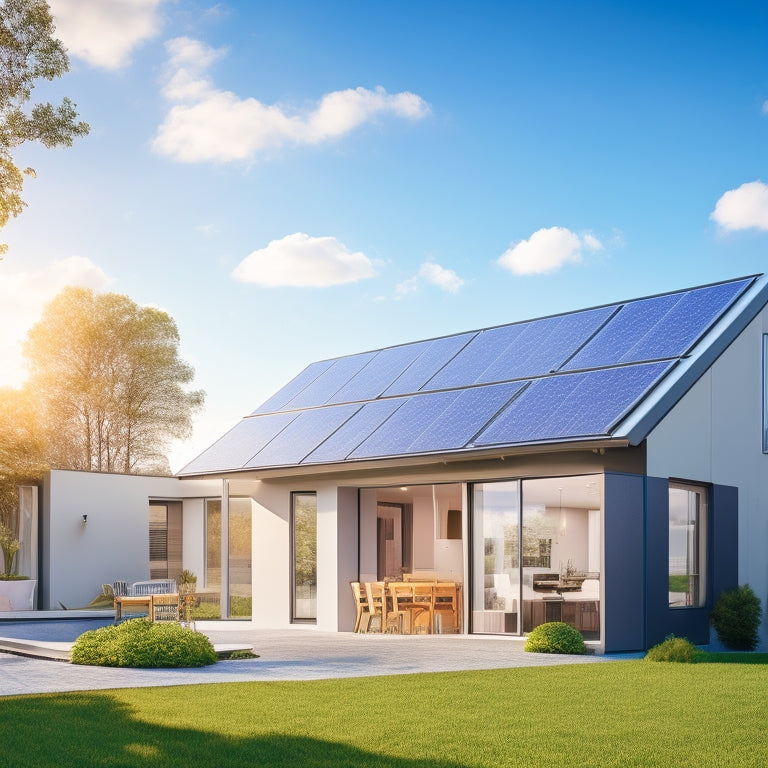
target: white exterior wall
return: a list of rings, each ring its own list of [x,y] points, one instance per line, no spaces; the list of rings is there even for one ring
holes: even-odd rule
[[[149,574],[148,531],[148,499],[181,499],[185,497],[219,494],[221,483],[213,481],[181,481],[175,478],[109,474],[55,470],[50,472],[44,486],[43,515],[43,556],[41,564],[40,609],[57,609],[60,603],[68,608],[81,608],[100,593],[102,584],[120,580],[133,581],[147,579]],[[82,522],[86,513],[87,523]]]
[[[749,583],[761,600],[765,611],[768,595],[768,559],[764,556],[768,541],[768,455],[762,453],[762,335],[768,332],[768,307],[755,319],[647,438],[647,475],[736,486],[739,494],[739,583]],[[763,646],[768,647],[768,620],[761,626]]]

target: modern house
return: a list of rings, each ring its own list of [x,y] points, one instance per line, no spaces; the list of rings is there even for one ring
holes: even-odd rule
[[[709,611],[720,592],[748,581],[765,602],[768,591],[768,402],[768,279],[750,277],[313,363],[181,471],[183,481],[217,479],[222,491],[207,513],[207,531],[219,531],[205,565],[221,578],[222,606],[243,592],[243,558],[251,563],[251,622],[260,628],[312,623],[324,630],[351,631],[356,615],[349,584],[425,573],[463,584],[463,632],[523,634],[544,621],[567,620],[606,651],[646,649],[672,632],[705,644],[709,638]],[[227,535],[240,541],[228,564]],[[250,552],[244,552],[246,528],[252,532]]]
[[[710,639],[709,612],[720,591],[748,582],[766,605],[768,590],[768,382],[768,278],[760,275],[313,363],[182,470],[177,478],[141,478],[54,471],[45,483],[41,508],[41,608],[83,599],[101,581],[171,575],[183,566],[198,574],[198,589],[215,596],[222,618],[249,619],[254,627],[313,625],[322,630],[351,631],[356,619],[350,583],[425,575],[462,584],[463,633],[522,635],[543,621],[567,620],[603,651],[644,650],[673,632],[704,644]]]

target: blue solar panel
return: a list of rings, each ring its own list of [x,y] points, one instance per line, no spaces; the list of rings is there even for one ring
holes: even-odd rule
[[[407,398],[400,408],[357,448],[350,454],[350,458],[368,458],[382,456],[392,456],[407,452],[408,446],[457,399],[460,392],[441,392],[414,396]]]
[[[458,335],[440,338],[427,342],[421,354],[383,394],[387,396],[406,394],[411,394],[417,391],[458,353],[477,333],[467,333]]]
[[[314,409],[302,412],[251,459],[246,466],[273,466],[298,464],[317,446],[334,432],[358,410],[363,406],[357,404],[347,405]]]
[[[405,398],[393,398],[395,399],[374,401],[366,404],[359,410],[335,432],[331,435],[306,457],[303,463],[319,463],[343,461],[375,430],[394,412],[405,402]]]
[[[524,385],[518,382],[477,387],[460,392],[456,398],[406,449],[407,453],[427,452],[457,449],[467,446],[472,439],[509,401]]]
[[[624,363],[675,357],[684,354],[729,306],[751,281],[737,281],[678,293],[626,303],[613,319],[565,366],[564,370],[600,367]]]
[[[510,345],[526,330],[527,322],[480,331],[470,343],[422,387],[422,391],[434,390],[465,386],[475,383],[480,373],[489,367],[509,345]]]
[[[608,369],[558,376],[536,380],[509,405],[475,441],[475,446],[523,443],[538,441],[607,435],[609,431],[626,413],[675,363],[665,362]]]
[[[350,379],[346,385],[336,392],[329,402],[336,403],[357,401],[373,399],[379,396],[428,346],[430,342],[421,342],[380,350],[375,355],[360,372]]]
[[[281,410],[294,409],[319,406],[327,403],[329,399],[363,368],[366,364],[376,353],[372,351],[360,354],[336,359],[332,365],[303,390],[289,401]]]
[[[617,306],[599,308],[556,317],[545,318],[524,324],[524,329],[506,349],[502,350],[496,360],[478,376],[477,381],[482,383],[515,379],[542,375],[559,369],[567,358],[577,349],[616,311]]]
[[[266,401],[257,409],[253,412],[254,414],[267,413],[278,411],[316,379],[320,375],[328,369],[335,361],[333,360],[326,360],[311,364]]]
[[[283,429],[296,419],[297,413],[278,413],[274,414],[248,417],[244,419],[198,457],[191,462],[181,471],[185,474],[213,472],[226,469],[239,469],[245,466],[248,461]]]

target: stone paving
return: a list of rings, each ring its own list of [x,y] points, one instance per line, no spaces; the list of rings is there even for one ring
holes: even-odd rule
[[[75,666],[64,662],[35,659],[0,653],[0,696],[133,687],[162,686],[230,682],[304,680],[551,665],[570,663],[601,663],[618,658],[630,658],[634,655],[609,656],[605,655],[569,656],[525,653],[520,638],[479,636],[407,636],[321,632],[314,629],[295,628],[290,630],[216,629],[204,628],[205,634],[216,644],[248,644],[260,658],[248,660],[224,661],[201,669],[182,669],[146,670]],[[9,628],[0,624],[0,636],[8,636]]]

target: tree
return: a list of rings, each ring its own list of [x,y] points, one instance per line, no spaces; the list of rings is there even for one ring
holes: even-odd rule
[[[21,543],[17,540],[19,504],[19,485],[38,482],[47,468],[43,458],[44,444],[34,416],[33,406],[23,392],[9,388],[0,388],[0,550],[3,554],[4,567],[3,577],[12,573],[14,560]]]
[[[127,296],[111,293],[96,294],[90,289],[67,287],[47,305],[39,322],[30,330],[24,349],[31,373],[26,387],[33,393],[45,428],[48,458],[53,467],[108,472],[135,473],[145,471],[168,473],[167,449],[171,439],[184,439],[192,433],[192,416],[202,405],[205,393],[184,388],[194,379],[194,368],[179,358],[179,334],[174,320],[166,313],[156,308],[139,306]]]
[[[89,125],[77,120],[76,106],[66,96],[58,106],[47,103],[33,104],[30,110],[26,109],[36,82],[41,79],[52,81],[68,71],[69,62],[66,50],[60,41],[54,37],[55,28],[47,2],[43,0],[3,0],[0,10],[0,229],[6,225],[10,216],[18,216],[26,205],[21,196],[24,175],[36,175],[32,168],[18,169],[12,158],[12,150],[26,142],[40,142],[46,147],[71,146],[74,137],[88,134]],[[8,249],[6,245],[0,245],[0,254]]]

